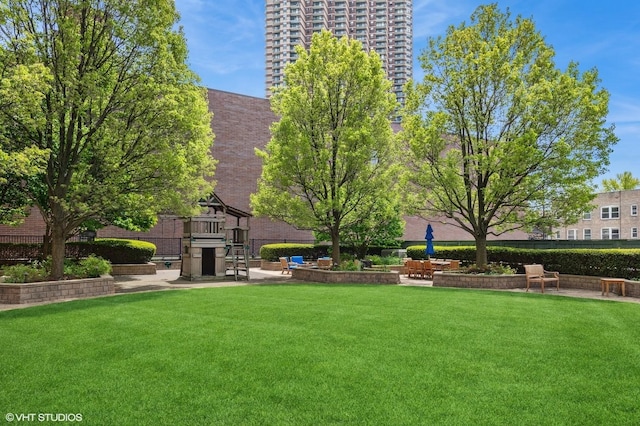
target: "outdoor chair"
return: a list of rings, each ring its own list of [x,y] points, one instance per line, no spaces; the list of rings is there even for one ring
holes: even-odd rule
[[[450,260],[449,270],[458,270],[460,267],[460,260]]]
[[[286,257],[281,257],[279,258],[281,265],[281,274],[285,273],[290,274],[291,270],[295,268],[295,266],[291,265]]]
[[[408,279],[409,278],[413,277],[412,276],[417,278],[418,270],[420,266],[419,261],[413,260],[408,260],[405,264],[406,271]]]
[[[318,269],[323,269],[328,270],[332,268],[332,259],[330,258],[321,258],[317,260],[317,265]]]
[[[422,262],[421,263],[421,275],[423,279],[433,279],[433,274],[434,270],[433,266],[430,261],[431,260],[426,260]]]
[[[528,293],[531,283],[540,283],[541,289],[541,293],[544,293],[544,289],[545,283],[556,283],[557,290],[559,291],[559,273],[554,271],[545,271],[543,265],[537,264],[531,265],[525,265],[526,285],[526,290]]]
[[[305,264],[304,259],[303,261],[303,256],[292,256],[291,259],[291,263],[296,264],[293,266],[298,265],[304,266]]]
[[[403,266],[402,273],[404,273],[408,278],[409,274],[409,263],[413,260],[410,258],[407,258],[403,259]]]

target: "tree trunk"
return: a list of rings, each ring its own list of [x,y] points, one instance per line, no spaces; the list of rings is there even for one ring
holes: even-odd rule
[[[339,266],[340,264],[340,245],[339,232],[332,230],[331,234],[332,244],[332,259],[334,266]]]
[[[62,226],[56,226],[54,225],[52,229],[51,240],[51,272],[50,276],[52,280],[58,280],[62,278],[64,273],[65,245],[66,238],[64,230]]]
[[[358,259],[362,260],[366,258],[368,249],[368,246],[364,244],[358,246],[356,252],[357,250]]]
[[[43,259],[45,259],[51,255],[51,234],[48,224],[46,228],[45,234],[43,237]]]
[[[488,262],[487,249],[487,239],[485,234],[480,236],[476,235],[475,237],[476,247],[476,263],[477,267],[481,268],[486,266]]]

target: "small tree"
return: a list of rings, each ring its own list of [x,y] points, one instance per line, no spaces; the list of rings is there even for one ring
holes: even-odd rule
[[[617,141],[612,127],[605,127],[609,94],[598,86],[597,70],[593,70],[580,74],[575,63],[571,63],[565,73],[557,70],[552,60],[554,53],[536,30],[533,21],[519,17],[513,22],[508,11],[503,15],[495,4],[479,7],[471,17],[471,23],[449,28],[445,37],[432,38],[419,60],[425,73],[422,83],[407,86],[407,104],[403,116],[404,137],[412,154],[408,166],[407,193],[419,195],[415,209],[426,216],[443,215],[474,237],[477,249],[477,265],[487,264],[486,236],[538,225],[543,214],[545,226],[577,218],[587,207],[594,196],[590,181],[604,171],[612,145]]]
[[[602,184],[603,190],[606,192],[614,191],[631,190],[638,188],[640,185],[640,179],[634,177],[631,172],[627,171],[620,174],[617,174],[615,179],[603,179]]]
[[[188,214],[197,208],[198,200],[211,192],[213,184],[204,178],[212,176],[214,165],[209,150],[213,140],[205,90],[197,85],[199,79],[186,66],[187,50],[183,34],[174,28],[179,18],[172,0],[11,0],[0,7],[0,46],[4,69],[15,76],[21,68],[44,67],[49,80],[37,90],[39,101],[32,103],[24,114],[13,115],[7,110],[0,111],[3,138],[21,146],[32,146],[47,152],[47,164],[43,171],[33,178],[25,179],[19,188],[24,197],[37,205],[45,221],[47,242],[52,258],[52,279],[62,277],[66,239],[87,223],[115,225],[134,230],[146,230],[155,223],[157,213],[167,210],[180,214]]]
[[[337,39],[327,30],[313,35],[310,51],[297,47],[299,58],[285,69],[285,86],[274,92],[271,101],[273,110],[281,119],[271,127],[272,137],[265,150],[256,150],[264,164],[257,192],[251,196],[251,205],[256,215],[265,215],[282,220],[299,228],[329,233],[332,243],[333,262],[340,263],[340,231],[363,221],[381,199],[384,192],[392,190],[397,150],[389,119],[398,105],[386,78],[380,60],[375,52],[365,53],[359,42],[345,38]]]
[[[394,247],[399,246],[399,240],[403,235],[405,222],[403,220],[399,201],[390,199],[379,200],[372,211],[358,222],[354,223],[350,226],[341,228],[340,239],[341,245],[352,248],[359,259],[365,259],[369,248],[373,246],[382,247]],[[320,241],[330,241],[331,239],[329,234],[322,232],[316,234],[316,239]],[[393,191],[387,194],[392,198],[398,199]]]

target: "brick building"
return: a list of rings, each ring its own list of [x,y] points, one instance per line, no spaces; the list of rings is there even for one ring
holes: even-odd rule
[[[214,178],[217,182],[215,189],[217,196],[227,205],[243,211],[250,212],[249,197],[257,188],[257,181],[261,173],[261,161],[254,153],[254,147],[264,148],[270,138],[270,126],[276,119],[267,99],[253,97],[216,90],[208,89],[209,111],[214,114],[211,125],[216,137],[211,152],[218,162]],[[161,216],[157,225],[148,232],[132,232],[114,227],[107,227],[98,231],[98,237],[138,238],[150,241],[158,246],[158,254],[180,253],[180,239],[183,233],[183,219],[173,216]],[[267,243],[280,242],[313,242],[312,232],[298,230],[287,224],[260,217],[253,217],[250,221],[250,232],[251,254],[258,255],[260,246]],[[406,217],[406,226],[403,239],[407,241],[423,241],[428,221],[432,224],[436,241],[468,241],[473,240],[469,234],[443,220],[435,219],[429,221],[415,217]],[[0,236],[28,236],[39,237],[45,234],[45,227],[38,210],[34,209],[23,225],[18,227],[0,226]],[[493,239],[527,239],[528,235],[523,232],[513,232]]]
[[[640,218],[638,214],[638,207],[640,203],[640,189],[599,193],[593,203],[597,207],[589,212],[585,212],[583,216],[576,224],[570,225],[555,230],[555,238],[566,240],[609,240],[620,239],[631,240],[638,239],[638,232],[640,228]]]

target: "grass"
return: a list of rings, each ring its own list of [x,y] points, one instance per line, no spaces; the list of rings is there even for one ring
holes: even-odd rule
[[[7,413],[82,413],[84,424],[155,425],[169,424],[290,425],[349,424],[386,425],[440,424],[523,424],[537,425],[638,424],[640,420],[640,305],[517,293],[389,286],[269,285],[123,295],[0,312],[0,411]]]

